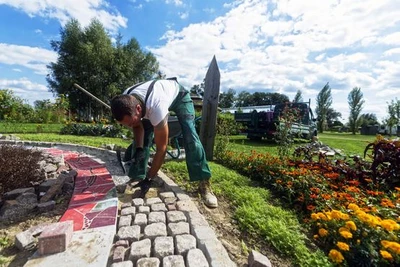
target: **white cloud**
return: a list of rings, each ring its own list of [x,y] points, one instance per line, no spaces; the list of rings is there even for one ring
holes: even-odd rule
[[[166,0],[165,3],[168,4],[173,4],[177,6],[181,6],[183,5],[183,1],[181,0]]]
[[[396,0],[341,0],[311,1],[291,0],[240,0],[223,5],[230,10],[224,15],[206,23],[191,24],[179,31],[167,31],[160,39],[165,41],[165,45],[149,48],[157,57],[162,71],[169,76],[179,75],[181,82],[187,86],[201,83],[212,58],[215,54],[220,67],[221,77],[221,91],[231,87],[238,92],[242,90],[280,92],[293,96],[297,90],[302,90],[305,99],[311,98],[314,106],[316,95],[328,80],[332,88],[334,105],[347,119],[348,115],[347,95],[352,88],[358,86],[362,88],[366,102],[363,112],[375,112],[380,119],[386,114],[386,103],[393,95],[384,90],[399,92],[400,84],[400,63],[394,58],[387,58],[400,52],[400,3]],[[390,45],[389,49],[382,49],[386,45]],[[382,61],[382,52],[385,57],[386,61]]]
[[[202,10],[206,13],[212,14],[215,13],[215,9],[213,8],[206,8]]]
[[[41,48],[35,47],[23,46],[15,45],[0,43],[0,51],[3,51],[0,55],[0,63],[11,65],[16,65],[23,66],[27,68],[32,69],[36,74],[40,74],[44,75],[47,74],[47,70],[46,65],[57,60],[57,54],[53,51]]]
[[[26,13],[31,17],[39,17],[55,19],[59,21],[63,26],[69,19],[73,18],[77,19],[83,26],[87,26],[93,18],[97,18],[103,25],[107,29],[113,32],[117,32],[119,27],[127,27],[127,18],[123,17],[120,13],[111,7],[109,3],[104,0],[65,0],[61,1],[39,0],[0,0],[0,5],[3,4],[9,5]]]
[[[189,16],[189,12],[179,12],[179,17],[182,19],[187,19]]]
[[[22,72],[21,69],[15,68],[11,69],[16,72]]]
[[[388,50],[383,53],[384,56],[387,57],[397,54],[400,54],[400,46],[399,48],[395,48],[391,49]]]
[[[29,100],[29,104],[33,105],[34,101],[38,100],[49,99],[54,99],[51,92],[50,93],[45,85],[32,82],[27,78],[24,77],[17,80],[0,79],[0,89],[9,89],[13,91],[15,95],[25,100]]]

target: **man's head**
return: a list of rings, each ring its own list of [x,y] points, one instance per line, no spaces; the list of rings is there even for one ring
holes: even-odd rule
[[[130,95],[118,95],[112,99],[111,104],[111,110],[114,117],[118,122],[130,128],[137,126],[141,122],[142,107],[140,103],[134,96]]]

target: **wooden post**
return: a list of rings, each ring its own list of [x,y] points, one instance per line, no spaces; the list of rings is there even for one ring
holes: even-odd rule
[[[214,144],[216,132],[216,123],[218,106],[220,87],[220,74],[219,70],[215,56],[214,56],[211,62],[205,78],[205,86],[203,100],[202,115],[200,131],[200,139],[202,143],[205,150],[207,160],[213,160],[213,156]]]

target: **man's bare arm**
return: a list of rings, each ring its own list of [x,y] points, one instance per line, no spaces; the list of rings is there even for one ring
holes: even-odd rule
[[[156,176],[158,171],[161,167],[164,162],[165,155],[167,150],[168,138],[169,132],[168,125],[167,120],[168,122],[168,114],[158,125],[154,127],[154,138],[156,146],[156,152],[153,158],[152,164],[150,169],[148,173],[148,177],[152,178]]]
[[[133,132],[135,140],[135,147],[138,148],[143,148],[144,142],[144,128],[142,123],[140,123],[137,127],[133,127]]]

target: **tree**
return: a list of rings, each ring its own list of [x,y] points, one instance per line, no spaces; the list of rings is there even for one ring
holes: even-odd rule
[[[399,100],[396,98],[395,100],[391,100],[390,104],[389,102],[388,105],[388,116],[385,120],[385,124],[390,128],[390,132],[392,132],[392,128],[398,124],[399,124],[400,120],[400,100]]]
[[[298,90],[293,100],[293,102],[297,103],[302,102],[303,102],[303,99],[301,90]]]
[[[241,91],[238,95],[237,97],[237,101],[236,105],[239,107],[242,107],[251,106],[252,100],[252,96],[249,92],[245,91]]]
[[[219,99],[219,107],[224,108],[229,108],[234,106],[236,91],[233,89],[231,88],[230,87],[226,93],[221,93]]]
[[[272,93],[256,92],[252,94],[246,91],[243,91],[238,94],[236,101],[237,100],[236,106],[246,107],[247,106],[252,106],[271,105],[275,105],[284,103],[289,102],[289,98],[286,95],[278,93]]]
[[[327,123],[327,113],[329,108],[331,107],[332,103],[331,89],[328,82],[321,90],[319,94],[317,95],[316,104],[316,113],[318,120],[317,124],[318,132],[323,133],[324,128]]]
[[[108,103],[114,95],[119,94],[126,88],[137,82],[149,79],[157,73],[158,69],[158,64],[154,56],[149,52],[146,53],[142,51],[137,41],[133,38],[125,44],[121,43],[122,36],[118,35],[115,47],[101,23],[97,20],[93,20],[86,28],[82,29],[78,21],[72,18],[60,31],[60,41],[51,41],[51,46],[58,54],[57,62],[53,62],[48,65],[49,73],[47,80],[49,89],[56,95],[65,95],[68,99],[71,109],[76,110],[79,117],[84,118],[88,118],[93,115],[95,117],[102,117],[104,112],[104,108],[82,92],[72,86],[77,83],[104,102]]]
[[[326,120],[327,122],[328,128],[332,128],[333,126],[338,125],[337,121],[342,117],[342,114],[339,112],[338,112],[332,108],[328,108],[326,116]]]
[[[22,99],[19,97],[14,95],[13,91],[8,89],[0,89],[0,120],[14,121],[23,122],[27,122],[32,120],[33,116],[33,108]]]
[[[361,114],[359,118],[360,124],[362,126],[370,126],[379,124],[378,121],[376,114],[370,113],[363,113],[365,114]]]
[[[352,132],[354,136],[360,124],[359,117],[365,101],[363,99],[363,94],[360,87],[354,87],[350,92],[348,96],[348,101],[350,112],[349,119],[349,123],[350,129]]]
[[[190,93],[195,94],[202,97],[204,96],[205,83],[205,79],[203,79],[203,82],[201,84],[197,85],[193,85],[191,89],[190,88]]]

